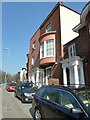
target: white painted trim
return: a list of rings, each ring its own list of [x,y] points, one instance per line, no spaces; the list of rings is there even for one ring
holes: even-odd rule
[[[75,81],[75,85],[79,85],[79,79],[78,70],[78,66],[76,64],[74,67],[74,73]]]
[[[54,55],[51,55],[47,56],[46,53],[46,41],[42,42],[44,43],[44,57],[41,57],[42,56],[41,53],[41,44],[40,46],[40,59],[52,57],[55,57],[55,36],[54,39],[52,39],[54,42]]]
[[[63,68],[63,84],[66,85],[67,85],[67,77],[66,68]]]
[[[83,68],[83,59],[82,59],[78,56],[76,56],[71,58],[65,59],[61,61],[63,70],[63,80],[66,85],[65,80],[66,78],[67,80],[65,70],[66,68],[70,68],[69,69],[70,73],[69,71],[70,77],[70,83],[72,84],[76,84],[76,86],[77,88],[79,84],[81,84],[85,85],[85,82]],[[80,74],[78,70],[78,69],[80,69]],[[73,72],[75,73],[72,73]]]

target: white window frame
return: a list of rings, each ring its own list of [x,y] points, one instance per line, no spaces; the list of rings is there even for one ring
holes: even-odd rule
[[[50,56],[54,56],[54,40],[50,40],[46,41],[46,57]],[[50,45],[52,44],[48,42],[53,42],[53,45]],[[53,55],[52,53],[53,50]],[[47,50],[48,50],[48,51],[47,52]]]
[[[51,30],[51,24],[49,23],[46,28],[46,33],[50,32]]]
[[[77,56],[76,55],[76,46],[74,42],[73,44],[68,47],[69,57]]]
[[[36,49],[36,41],[34,41],[33,44],[32,48],[35,49]]]
[[[32,61],[31,64],[34,65],[34,57],[32,57]]]
[[[46,52],[47,47],[46,49],[47,44],[46,46],[47,41],[49,41],[49,40],[47,40],[43,42],[44,44],[44,56],[42,56],[42,46],[40,44],[40,59],[47,57],[55,57],[55,39],[54,39],[50,40],[50,41],[53,41],[53,55],[47,55],[47,50]]]
[[[51,67],[47,67],[46,70],[46,75],[47,77],[51,77],[52,75],[52,67],[50,66]],[[51,75],[48,75],[47,72],[48,69],[51,69]]]
[[[44,49],[43,50],[41,49],[45,47],[44,46],[44,42],[42,42],[40,46],[40,59],[43,58],[45,53],[44,54]],[[42,50],[43,52],[43,53],[42,55]],[[42,46],[43,43],[43,47]]]

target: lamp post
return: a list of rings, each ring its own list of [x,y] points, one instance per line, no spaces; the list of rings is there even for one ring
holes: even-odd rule
[[[6,67],[8,66],[8,61],[10,49],[6,48],[3,49],[7,51],[7,56]],[[5,76],[5,86],[6,88],[7,76],[7,71],[6,69]]]

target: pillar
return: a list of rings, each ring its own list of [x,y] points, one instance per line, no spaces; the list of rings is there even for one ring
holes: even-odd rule
[[[38,85],[39,81],[39,70],[37,70],[36,75],[36,84],[38,87],[39,83]]]
[[[73,71],[73,67],[70,67],[69,72],[70,70],[70,83],[71,85],[75,84],[74,74]]]
[[[66,68],[63,68],[63,84],[66,85],[67,85],[67,77]]]
[[[80,69],[80,79],[81,83],[79,83],[85,85],[84,77],[83,66],[81,66]]]
[[[79,84],[79,79],[78,70],[78,66],[76,64],[74,67],[74,71],[75,81],[75,85],[78,86]]]

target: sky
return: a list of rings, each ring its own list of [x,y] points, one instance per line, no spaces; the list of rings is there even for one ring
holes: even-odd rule
[[[56,2],[3,2],[2,5],[2,65],[1,69],[4,71],[13,75],[18,73],[23,67],[26,67],[26,63],[27,57],[26,55],[29,53],[30,39],[36,31],[40,26],[44,20],[56,4]],[[64,4],[65,5],[78,12],[81,13],[81,12],[83,8],[86,4],[85,2],[63,2]]]

